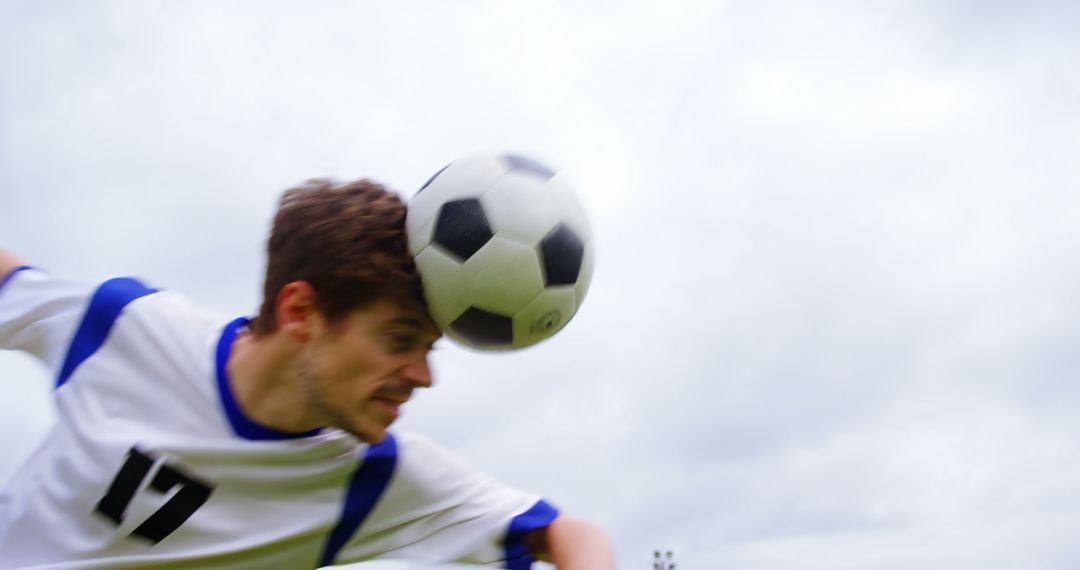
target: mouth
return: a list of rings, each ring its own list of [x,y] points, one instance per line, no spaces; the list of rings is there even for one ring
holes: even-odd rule
[[[401,413],[400,407],[407,401],[403,400],[381,397],[377,397],[373,400],[389,414],[392,419],[396,419]]]

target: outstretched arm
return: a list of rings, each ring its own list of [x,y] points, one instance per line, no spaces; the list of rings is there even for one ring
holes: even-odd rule
[[[58,372],[61,360],[67,352],[72,336],[86,309],[87,300],[95,288],[86,284],[56,278],[44,272],[35,270],[20,272],[16,270],[27,266],[22,259],[7,251],[0,249],[0,350],[19,350],[35,356],[53,370]]]
[[[24,264],[21,259],[7,251],[0,249],[0,281],[1,281],[17,268]]]
[[[615,564],[611,546],[605,533],[597,526],[589,522],[561,514],[547,527],[533,532],[528,539],[530,545],[540,560],[554,564],[558,570],[614,570]]]

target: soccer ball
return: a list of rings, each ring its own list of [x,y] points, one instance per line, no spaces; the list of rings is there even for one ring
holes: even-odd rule
[[[524,348],[548,338],[567,324],[583,302],[592,274],[593,258],[590,223],[575,192],[562,175],[532,159],[516,155],[471,157],[453,162],[432,176],[409,202],[406,227],[410,250],[414,257],[432,318],[448,337],[473,349],[504,350]]]

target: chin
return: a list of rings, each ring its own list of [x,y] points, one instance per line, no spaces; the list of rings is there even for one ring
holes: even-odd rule
[[[388,433],[388,429],[357,429],[357,426],[351,426],[343,430],[365,442],[374,445],[380,443],[385,439]]]
[[[385,440],[387,434],[386,430],[377,434],[369,435],[357,434],[353,434],[355,435],[365,442],[374,445],[378,444]]]

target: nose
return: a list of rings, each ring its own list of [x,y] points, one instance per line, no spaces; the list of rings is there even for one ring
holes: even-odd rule
[[[403,369],[402,374],[406,380],[417,387],[427,388],[433,386],[433,380],[430,366],[426,354],[408,363]]]

